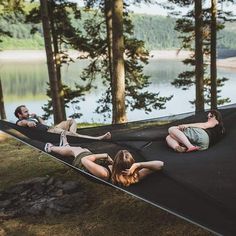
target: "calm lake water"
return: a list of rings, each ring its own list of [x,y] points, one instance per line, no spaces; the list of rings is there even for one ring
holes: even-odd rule
[[[46,64],[40,61],[28,63],[24,62],[0,63],[0,70],[2,81],[7,119],[14,122],[16,119],[13,114],[15,107],[22,104],[26,104],[32,113],[33,112],[40,114],[39,115],[43,114],[41,107],[46,103],[47,99],[45,92],[46,91],[48,78]],[[168,115],[176,114],[185,112],[194,111],[194,107],[188,102],[194,99],[195,93],[195,89],[193,87],[186,91],[176,88],[170,84],[173,79],[177,77],[178,73],[183,72],[186,68],[180,61],[174,60],[151,60],[149,64],[145,68],[146,74],[151,76],[151,81],[152,83],[147,90],[158,93],[161,96],[169,96],[174,94],[172,100],[166,103],[166,109],[162,110],[155,110],[148,114],[141,110],[127,111],[129,121],[153,118]],[[80,111],[83,115],[77,122],[104,122],[103,116],[94,112],[97,106],[97,101],[104,91],[102,83],[97,82],[98,89],[89,92],[86,96],[86,100],[80,102]],[[236,70],[218,68],[218,77],[225,77],[229,78],[222,90],[221,96],[231,98],[231,103],[236,103],[236,95],[235,91],[236,85]],[[76,83],[82,83],[79,78],[82,68],[86,65],[86,61],[82,61],[63,67],[62,74],[64,83],[72,86]],[[75,105],[71,105],[67,112],[68,116],[77,111],[77,107]],[[110,120],[105,121],[110,123]]]

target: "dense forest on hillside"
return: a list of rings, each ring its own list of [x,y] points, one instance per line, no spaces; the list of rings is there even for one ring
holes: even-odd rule
[[[134,14],[131,16],[134,26],[134,37],[135,37],[146,42],[146,46],[149,50],[160,49],[172,49],[180,47],[180,42],[178,39],[178,33],[174,29],[175,23],[175,19],[170,17],[158,16],[142,14]],[[39,32],[33,35],[30,32],[33,25],[22,23],[24,16],[19,15],[17,17],[5,18],[0,18],[0,25],[1,29],[10,31],[12,37],[1,37],[2,42],[0,44],[0,48],[4,50],[9,49],[43,49],[44,45],[42,34],[41,26],[38,26]],[[236,33],[234,29],[236,28],[236,23],[227,23],[225,29],[221,31],[218,35],[218,47],[226,49],[236,49]],[[82,22],[74,22],[78,27],[82,27]]]

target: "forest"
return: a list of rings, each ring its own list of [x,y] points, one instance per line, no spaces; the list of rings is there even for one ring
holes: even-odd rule
[[[161,49],[175,49],[181,47],[181,41],[178,37],[179,33],[175,30],[174,30],[176,19],[172,17],[167,17],[155,15],[137,14],[131,14],[130,18],[134,26],[134,37],[139,39],[145,42],[146,48],[150,50]],[[16,15],[12,15],[10,23],[9,24],[9,20],[4,17],[0,17],[0,29],[7,30],[11,33],[11,37],[7,36],[1,37],[2,41],[0,44],[0,48],[4,50],[31,49],[44,49],[44,43],[42,31],[42,25],[37,25],[40,31],[35,34],[31,34],[31,30],[34,24],[30,23],[24,23],[25,17],[23,14],[18,14]],[[218,48],[225,49],[236,49],[236,22],[228,22],[223,30],[219,32],[218,39]],[[83,24],[83,17],[82,19],[74,20],[73,23],[76,27],[80,28]],[[83,12],[83,14],[89,15],[90,13]]]
[[[67,118],[66,109],[71,104],[76,104],[78,109],[69,117],[79,118],[83,115],[79,110],[80,101],[86,99],[86,95],[91,89],[96,88],[96,81],[100,80],[106,88],[103,94],[98,98],[95,112],[104,116],[104,120],[112,117],[112,123],[124,123],[128,121],[126,111],[141,110],[147,114],[154,110],[165,109],[165,104],[173,98],[174,94],[163,96],[157,91],[152,92],[147,89],[150,84],[150,77],[144,73],[144,66],[149,64],[150,55],[148,51],[156,49],[181,49],[188,50],[192,54],[182,63],[189,66],[187,70],[180,73],[171,83],[174,87],[186,90],[192,87],[196,88],[195,98],[189,102],[195,105],[195,112],[205,111],[205,105],[213,108],[230,102],[229,98],[221,97],[221,88],[228,79],[224,77],[218,78],[216,64],[218,49],[235,49],[236,45],[235,20],[234,14],[225,8],[220,7],[213,1],[211,7],[204,2],[184,1],[167,1],[163,7],[171,9],[169,17],[133,14],[127,7],[133,2],[120,0],[112,1],[85,1],[85,7],[81,8],[74,2],[65,0],[35,1],[2,1],[3,7],[0,11],[0,40],[2,49],[45,49],[48,69],[49,81],[46,94],[49,98],[48,103],[43,106],[45,120],[53,116],[55,124]],[[79,77],[84,83],[79,82],[72,88],[62,82],[62,66],[73,62],[67,52],[68,48],[83,52],[78,59],[88,59],[89,63]],[[175,6],[189,8],[188,13],[174,12]],[[218,2],[224,5],[224,0]]]

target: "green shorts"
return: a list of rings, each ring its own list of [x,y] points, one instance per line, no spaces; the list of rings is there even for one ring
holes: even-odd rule
[[[88,151],[83,151],[85,152],[82,152],[75,157],[72,164],[77,167],[81,169],[86,170],[84,166],[82,165],[81,160],[83,157],[87,156],[92,155],[92,152]]]
[[[207,133],[204,129],[198,128],[190,127],[185,129],[184,128],[183,132],[192,144],[196,146],[200,147],[200,150],[206,150],[209,146],[209,137]]]

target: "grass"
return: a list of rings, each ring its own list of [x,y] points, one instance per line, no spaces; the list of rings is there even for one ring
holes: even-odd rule
[[[97,236],[104,235],[111,236],[115,235],[124,236],[155,235],[163,236],[178,235],[205,236],[212,234],[198,227],[186,222],[159,209],[132,197],[127,194],[107,186],[91,182],[69,168],[61,164],[56,162],[43,153],[10,138],[6,138],[2,137],[2,141],[0,141],[0,191],[18,182],[30,178],[49,175],[62,179],[78,180],[88,196],[86,205],[79,212],[61,215],[54,217],[45,216],[35,217],[30,216],[6,220],[0,220],[0,236],[55,236],[53,235],[61,236],[81,236],[85,235],[92,236]]]

